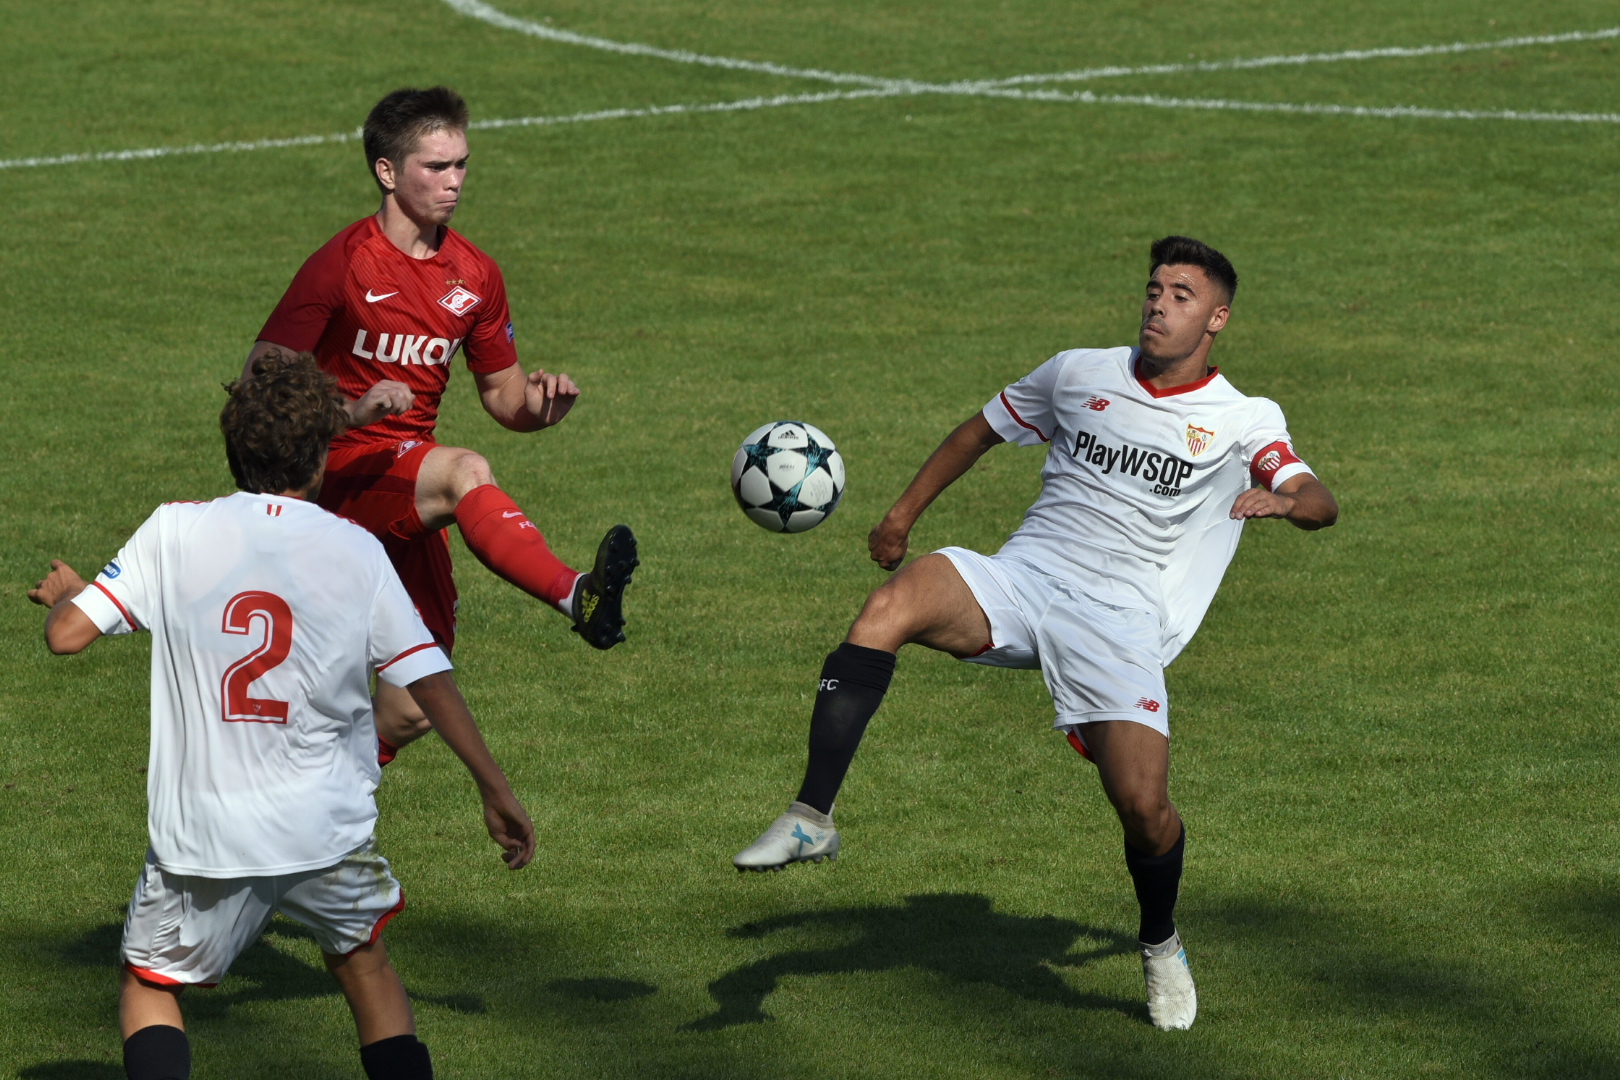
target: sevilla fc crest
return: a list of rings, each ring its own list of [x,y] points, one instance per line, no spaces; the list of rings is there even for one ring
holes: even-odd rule
[[[1189,423],[1186,430],[1186,440],[1191,455],[1196,457],[1209,448],[1215,438],[1215,432]]]
[[[438,304],[450,311],[457,316],[463,316],[481,302],[481,298],[461,286],[457,286],[438,300]]]

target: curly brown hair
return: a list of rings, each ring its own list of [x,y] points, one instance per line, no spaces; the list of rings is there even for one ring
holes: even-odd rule
[[[312,353],[290,354],[275,348],[253,362],[250,376],[224,386],[229,397],[219,417],[229,466],[239,488],[248,492],[277,494],[307,489],[319,471],[332,438],[347,429],[343,397],[337,391],[336,378],[319,370]]]

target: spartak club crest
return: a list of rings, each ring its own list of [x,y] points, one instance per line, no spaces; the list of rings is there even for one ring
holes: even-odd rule
[[[1186,440],[1191,455],[1195,457],[1202,454],[1213,442],[1215,435],[1214,431],[1189,423],[1186,429]]]

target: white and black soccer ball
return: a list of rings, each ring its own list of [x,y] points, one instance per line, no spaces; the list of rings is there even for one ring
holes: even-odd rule
[[[845,487],[845,465],[835,446],[825,433],[811,425],[795,421],[776,421],[758,428],[747,437],[735,455],[731,471],[732,489],[741,508],[751,520],[770,531],[796,533],[814,528],[837,508]]]

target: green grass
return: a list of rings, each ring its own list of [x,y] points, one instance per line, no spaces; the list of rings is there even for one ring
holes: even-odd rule
[[[1614,958],[1620,947],[1620,800],[1613,788],[1617,315],[1608,288],[1620,235],[1620,150],[1612,126],[1288,116],[928,96],[474,133],[474,172],[457,225],[506,269],[524,359],[572,372],[587,394],[563,427],[534,437],[500,432],[455,375],[439,437],[480,450],[565,556],[583,562],[603,525],[628,520],[644,540],[628,645],[599,656],[461,549],[461,683],[541,831],[536,865],[511,876],[481,834],[472,787],[442,744],[413,746],[386,774],[380,838],[412,900],[387,937],[443,1076],[655,1078],[1076,1077],[1604,1077],[1620,1075]],[[1192,836],[1181,911],[1204,1008],[1192,1032],[1165,1036],[1146,1024],[1118,831],[1090,772],[1053,733],[1040,679],[909,651],[839,805],[846,857],[836,866],[739,879],[727,862],[793,793],[817,667],[882,573],[865,561],[864,534],[948,427],[1058,348],[1130,341],[1148,241],[1173,230],[1201,235],[1231,255],[1245,282],[1217,360],[1241,389],[1282,403],[1301,451],[1341,498],[1343,522],[1323,535],[1254,525],[1199,636],[1169,673],[1176,736],[1172,787]],[[10,218],[0,291],[10,326],[0,338],[0,626],[9,656],[0,685],[0,1075],[59,1080],[118,1076],[114,978],[119,921],[144,850],[146,638],[110,639],[79,658],[48,657],[24,593],[54,556],[94,570],[160,501],[229,491],[215,423],[220,393],[299,261],[375,199],[352,144],[0,171]],[[0,10],[0,158],[344,132],[390,87],[444,79],[466,91],[480,119],[822,91],[822,84],[587,51],[490,28],[432,0],[339,4],[108,1]],[[603,37],[832,70],[936,80],[1601,29],[1616,20],[1597,0],[1171,4],[1149,0],[714,5],[687,0],[507,0],[505,11]],[[1259,101],[1615,112],[1620,96],[1613,41],[1411,59],[1109,80],[1066,88]],[[280,921],[217,991],[186,996],[199,1077],[356,1077],[351,1023],[307,936]],[[732,506],[724,473],[740,436],[779,415],[812,420],[839,440],[852,476],[844,508],[816,532],[788,539],[754,529]],[[996,451],[922,520],[913,550],[958,543],[993,551],[1038,489],[1039,453]]]

